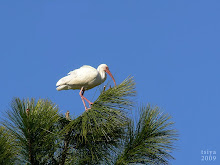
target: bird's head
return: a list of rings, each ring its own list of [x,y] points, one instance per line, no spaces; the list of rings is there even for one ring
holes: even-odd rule
[[[105,64],[101,64],[100,66],[99,64],[98,70],[102,70],[106,72],[108,75],[109,73],[109,75],[113,80],[116,87],[116,83],[114,78],[110,71],[108,66]]]

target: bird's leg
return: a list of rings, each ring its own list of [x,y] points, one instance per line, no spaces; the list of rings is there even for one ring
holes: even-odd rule
[[[84,88],[82,87],[79,93],[80,96],[84,105],[86,112],[88,109],[86,106],[84,99],[86,97],[83,96],[84,92]]]
[[[83,97],[89,104],[89,106],[93,104],[93,103],[88,100],[88,99],[83,96]],[[85,91],[83,88],[82,95],[83,95]]]
[[[90,104],[88,105],[92,105],[93,103],[88,100],[88,99],[83,96],[85,100]]]
[[[88,100],[88,99],[83,96],[84,92],[85,91],[83,87],[82,87],[79,94],[80,95],[82,100],[85,107],[85,110],[91,109],[91,106],[93,103]],[[86,100],[89,104],[89,106],[90,108],[87,108],[84,100]]]

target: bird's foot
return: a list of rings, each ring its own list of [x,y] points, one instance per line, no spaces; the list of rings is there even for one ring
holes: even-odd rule
[[[89,108],[85,108],[85,111],[87,111],[92,108],[90,106]]]
[[[90,102],[90,101],[86,99],[86,100],[89,104],[90,107],[93,103],[94,102]]]
[[[93,104],[91,101],[89,104],[89,109],[91,109],[91,107]]]
[[[89,102],[89,108],[85,107],[85,111],[89,111],[87,110],[91,109],[91,106],[94,104],[91,102]]]

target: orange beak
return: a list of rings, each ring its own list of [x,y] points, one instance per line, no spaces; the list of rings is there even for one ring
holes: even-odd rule
[[[116,83],[115,80],[113,76],[109,70],[108,68],[104,71],[106,71],[106,74],[107,72],[112,79],[113,79],[115,85],[116,87]]]

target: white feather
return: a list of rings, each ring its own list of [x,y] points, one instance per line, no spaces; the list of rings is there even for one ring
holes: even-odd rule
[[[102,83],[106,80],[106,74],[104,70],[107,66],[106,64],[102,64],[97,68],[99,69],[96,69],[90,66],[86,65],[83,66],[78,69],[72,71],[68,73],[68,75],[62,78],[56,83],[57,89],[58,91],[62,90],[75,89],[80,89],[84,86],[85,90],[90,89]],[[101,66],[103,67],[100,67]]]

